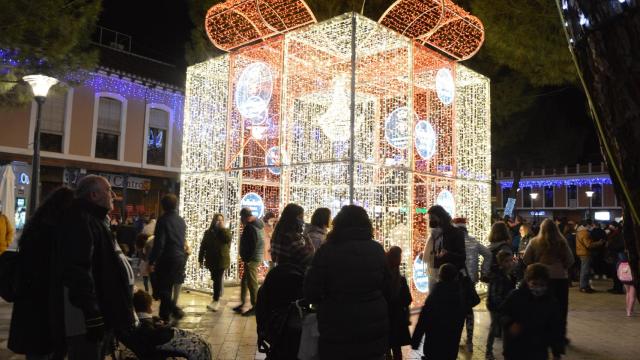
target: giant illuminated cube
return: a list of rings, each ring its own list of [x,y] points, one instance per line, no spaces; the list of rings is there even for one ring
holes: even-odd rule
[[[317,207],[329,207],[335,214],[344,204],[355,203],[367,209],[374,224],[375,238],[387,248],[396,244],[404,249],[404,270],[408,277],[415,275],[412,288],[417,296],[425,291],[425,279],[420,271],[419,253],[423,250],[427,232],[426,208],[440,203],[454,216],[464,216],[470,220],[469,231],[482,240],[488,231],[490,216],[490,145],[489,80],[417,41],[362,16],[350,13],[319,23],[315,23],[266,38],[259,42],[234,48],[229,53],[190,67],[187,76],[181,194],[181,210],[188,224],[188,240],[196,252],[203,233],[214,213],[224,213],[233,232],[232,266],[226,277],[237,280],[240,271],[237,258],[240,207],[249,206],[259,217],[266,211],[278,212],[290,201],[305,207],[307,220]],[[210,289],[209,275],[199,269],[193,256],[188,265],[188,286]]]

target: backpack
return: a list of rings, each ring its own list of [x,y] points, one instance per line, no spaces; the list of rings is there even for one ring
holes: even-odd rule
[[[18,290],[20,274],[19,268],[20,264],[20,254],[16,251],[7,250],[0,255],[0,295],[6,302],[14,302],[18,294]]]
[[[632,276],[631,269],[628,262],[627,261],[623,261],[619,263],[617,270],[617,275],[619,280],[624,283],[631,283],[633,280]]]

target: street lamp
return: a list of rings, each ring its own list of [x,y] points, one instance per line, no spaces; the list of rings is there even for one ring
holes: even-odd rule
[[[594,191],[588,190],[589,191],[585,191],[585,193],[588,198],[588,209],[587,218],[590,218],[591,214],[591,206],[592,198],[594,194]]]
[[[32,166],[32,178],[30,192],[30,198],[28,212],[28,218],[34,213],[39,201],[38,200],[39,194],[38,190],[39,186],[40,158],[40,130],[42,106],[44,103],[50,87],[58,83],[57,79],[47,76],[37,74],[39,75],[31,75],[23,77],[23,80],[30,84],[37,105],[37,110],[36,123],[34,133],[33,155]]]
[[[533,209],[534,215],[533,213],[534,219],[534,223],[537,224],[537,213],[535,209],[534,202],[538,197],[538,193],[533,192],[531,193],[530,194],[531,200],[531,204]]]

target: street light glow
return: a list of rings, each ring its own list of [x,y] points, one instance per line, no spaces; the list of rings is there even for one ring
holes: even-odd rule
[[[30,75],[23,77],[23,80],[29,83],[35,97],[46,97],[51,86],[52,86],[58,83],[58,80],[52,77],[47,76],[38,74],[39,75]]]
[[[530,193],[530,196],[532,200],[536,200],[538,197],[538,193]]]
[[[586,196],[590,198],[593,197],[594,193],[594,191],[585,191]]]

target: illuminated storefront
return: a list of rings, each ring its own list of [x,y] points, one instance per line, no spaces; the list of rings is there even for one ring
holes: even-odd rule
[[[243,205],[258,213],[277,212],[290,202],[302,204],[308,218],[316,207],[330,207],[335,214],[344,204],[354,203],[366,208],[374,224],[375,238],[386,247],[397,245],[404,249],[406,276],[411,277],[415,258],[423,249],[427,229],[426,208],[436,203],[442,205],[455,216],[468,217],[470,233],[483,236],[488,231],[490,212],[490,143],[489,80],[455,61],[473,56],[483,41],[482,25],[478,20],[451,3],[445,16],[460,17],[429,25],[430,17],[399,11],[407,8],[409,1],[397,1],[378,22],[350,13],[317,24],[303,1],[265,1],[228,1],[213,7],[206,18],[209,34],[214,44],[230,52],[189,68],[187,76],[181,194],[182,213],[188,223],[188,239],[195,250],[214,213],[221,212],[229,219],[236,243],[238,238],[238,212]],[[188,285],[199,288],[209,288],[209,277],[192,258],[188,265]],[[244,46],[245,35],[252,33],[243,27],[243,19],[253,19],[257,10],[265,24],[251,27],[261,40]],[[407,34],[408,29],[399,28],[399,18],[411,16],[421,19],[412,23],[437,38]],[[285,21],[271,23],[270,11],[282,11],[299,20],[298,24]],[[238,262],[234,260],[228,278],[238,278]],[[237,246],[232,246],[232,258],[237,259]],[[289,2],[285,10],[274,7]],[[269,2],[274,6],[257,9]],[[243,14],[242,20],[230,14]],[[236,21],[234,29],[227,21]],[[475,32],[464,30],[471,25]]]

